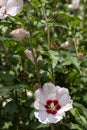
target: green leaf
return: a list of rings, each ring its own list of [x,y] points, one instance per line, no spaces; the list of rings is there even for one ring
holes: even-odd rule
[[[7,113],[11,114],[12,116],[13,114],[18,112],[18,108],[15,102],[13,101],[9,101],[11,102],[8,102],[4,108],[4,112]]]
[[[70,129],[75,130],[82,130],[82,127],[81,129],[80,125],[72,123],[69,123],[68,125]]]
[[[52,67],[54,68],[57,64],[59,59],[59,55],[58,52],[50,50],[51,51],[48,51],[50,59],[52,60]]]

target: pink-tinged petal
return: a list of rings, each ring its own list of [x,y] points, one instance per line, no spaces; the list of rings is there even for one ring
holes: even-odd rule
[[[42,92],[46,99],[49,100],[50,99],[55,100],[56,98],[56,90],[54,84],[50,83],[45,83],[42,87]]]
[[[59,101],[64,94],[70,95],[69,94],[69,93],[68,89],[63,87],[61,88],[58,86],[56,86],[56,96],[58,100]]]
[[[49,90],[54,90],[55,89],[55,85],[51,83],[45,83],[42,88],[43,88],[44,91],[49,92]]]
[[[33,95],[35,95],[35,99],[39,102],[40,102],[45,105],[46,103],[46,99],[44,95],[42,93],[42,88],[38,88],[40,89],[36,90],[35,94]]]
[[[39,122],[43,123],[44,124],[56,123],[61,120],[63,119],[64,113],[60,115],[62,116],[58,115],[55,115],[55,116],[51,114],[48,114],[44,111],[40,111],[38,112],[34,112],[35,117],[39,120]]]
[[[69,103],[65,106],[61,108],[65,111],[65,112],[71,109],[72,108],[73,108],[72,102],[73,103],[71,99],[71,103]]]
[[[59,94],[60,93],[62,94],[65,93],[69,94],[69,92],[67,88],[56,86],[56,88]]]
[[[78,9],[79,7],[80,0],[72,0],[72,3],[68,5],[68,8],[71,9]]]
[[[7,2],[7,0],[0,0],[0,7],[3,6],[5,6]]]
[[[65,106],[66,104],[71,102],[71,97],[69,95],[65,94],[60,98],[59,103],[61,106]]]
[[[5,15],[0,14],[0,19],[4,19],[8,16]]]
[[[71,99],[71,103],[67,104],[61,108],[58,112],[59,116],[60,115],[63,113],[64,113],[72,108],[73,108],[72,103],[73,103]]]
[[[15,16],[17,13],[17,7],[15,6],[13,7],[9,7],[11,8],[5,9],[7,10],[7,14],[13,16]]]
[[[43,123],[44,124],[48,124],[47,116],[48,118],[48,116],[46,112],[44,111],[45,112],[41,111],[40,111],[38,112],[34,112],[35,117],[39,120],[39,122]]]
[[[19,6],[23,7],[23,0],[8,0],[6,7],[9,8],[16,6],[17,7],[21,7]]]
[[[42,88],[40,88],[37,90],[36,90],[35,94],[36,100],[41,101],[39,102],[43,102],[41,103],[45,105],[47,100],[51,99],[54,100],[56,99],[56,91],[55,86],[51,83],[45,83]]]
[[[56,115],[48,114],[48,122],[51,123],[56,123],[63,119],[64,114],[58,115],[59,114]]]
[[[72,4],[78,4],[80,1],[81,0],[72,0]]]
[[[45,109],[44,105],[37,101],[34,102],[34,107],[38,110],[46,110],[46,107]]]
[[[22,11],[23,5],[23,0],[9,0],[6,5],[7,14],[12,15],[10,16],[14,16]]]

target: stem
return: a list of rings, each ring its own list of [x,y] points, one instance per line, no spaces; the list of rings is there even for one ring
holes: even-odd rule
[[[40,76],[39,69],[36,56],[35,54],[36,52],[35,53],[36,49],[34,52],[33,46],[32,45],[34,44],[31,44],[32,49],[31,47],[32,56],[34,57],[32,57],[34,61],[33,65],[34,65],[37,78],[38,84],[39,82],[39,87],[41,87]],[[30,41],[32,43],[33,43],[32,40],[32,36],[31,34]]]
[[[17,116],[17,120],[18,130],[20,130],[21,129],[20,124],[20,116],[18,112]]]
[[[17,117],[17,124],[18,130],[21,130],[20,117],[20,107],[18,98],[18,94],[16,90],[15,94],[16,96],[16,102],[19,110],[18,111],[16,119]]]
[[[55,74],[53,68],[51,66],[52,77],[52,81],[55,85]]]
[[[78,50],[77,45],[78,43],[77,39],[74,39],[74,45],[76,53],[77,58],[78,56]],[[79,71],[82,76],[82,73],[79,69]]]
[[[54,127],[53,123],[52,125],[51,123],[51,130],[55,130]]]
[[[32,52],[35,64],[34,64],[37,77],[38,83],[39,83],[39,87],[41,87],[40,79],[39,70],[36,58],[35,57],[34,50],[32,48]]]
[[[74,41],[74,45],[76,53],[77,57],[78,55],[77,43],[78,42],[75,38]]]
[[[45,9],[43,4],[41,4],[42,6],[43,15],[46,22],[47,34],[48,45],[48,49],[50,49],[51,45],[50,40],[50,29],[48,24],[48,20],[46,14]]]
[[[37,78],[39,85],[40,88],[41,86],[39,73],[39,71],[38,67],[34,67],[36,68],[36,72]]]
[[[11,66],[11,63],[9,61],[8,55],[3,43],[2,42],[2,46],[5,57],[7,64],[7,65]]]
[[[84,0],[83,4],[80,6],[80,14],[79,14],[81,19],[84,20],[85,16],[86,11],[85,13],[86,9],[86,0]],[[82,21],[80,23],[80,28],[83,29],[84,27],[84,25]]]
[[[0,102],[0,115],[1,117],[1,112],[2,106],[2,102]]]
[[[26,101],[27,99],[27,90],[25,88],[24,92],[26,97]]]

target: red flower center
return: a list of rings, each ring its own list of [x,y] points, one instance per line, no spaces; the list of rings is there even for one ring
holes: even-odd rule
[[[46,108],[46,112],[49,114],[56,114],[57,112],[61,107],[58,103],[58,101],[56,100],[47,100],[45,107]]]

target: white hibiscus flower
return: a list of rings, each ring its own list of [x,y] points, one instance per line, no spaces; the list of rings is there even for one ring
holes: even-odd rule
[[[45,83],[41,89],[40,87],[37,91],[36,89],[35,95],[35,99],[34,106],[37,110],[38,111],[34,112],[36,118],[42,123],[47,124],[51,123],[55,123],[61,120],[61,118],[62,120],[64,116],[66,111],[67,111],[72,108],[72,106],[73,100],[72,102],[70,95],[69,97],[69,92],[67,88],[63,88],[62,86],[62,88],[58,86],[55,86],[51,83]]]
[[[68,8],[71,9],[78,9],[79,7],[80,0],[72,0],[72,3],[68,5]]]
[[[21,12],[23,7],[23,0],[0,0],[0,19],[4,19],[9,15],[14,16]]]

